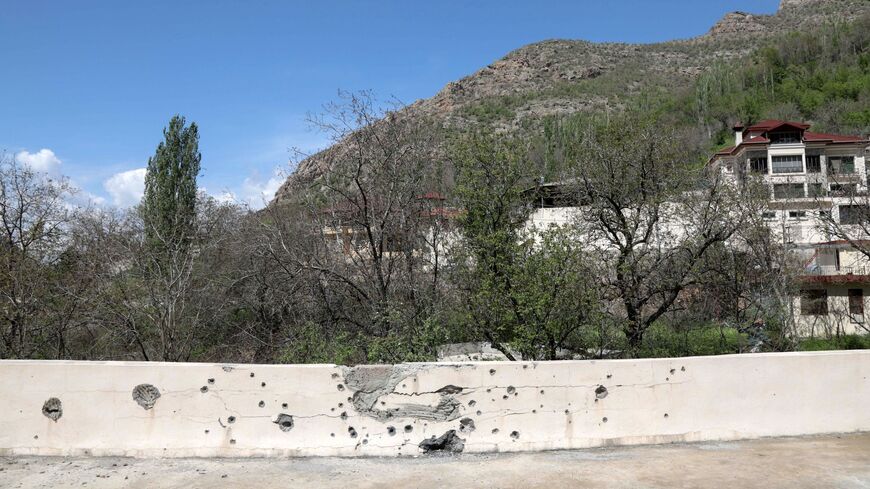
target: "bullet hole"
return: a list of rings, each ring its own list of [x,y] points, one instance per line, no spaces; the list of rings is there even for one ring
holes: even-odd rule
[[[362,443],[363,445],[367,445],[368,443],[368,439],[363,439]]]
[[[251,372],[250,375],[251,378],[254,378],[255,377],[255,373],[253,372]]]
[[[282,407],[283,409],[287,409],[288,407],[288,403],[282,403]]]
[[[602,385],[600,385],[595,389],[595,393],[596,399],[603,399],[607,397],[608,393],[608,392],[607,388]]]
[[[407,433],[411,433],[413,430],[413,426],[409,424],[404,427],[404,432]]]
[[[206,393],[208,392],[208,388],[207,386],[203,386],[200,388],[200,392],[202,393]]]
[[[671,375],[675,374],[676,370],[673,368],[672,367],[669,371]]]
[[[490,369],[489,371],[490,375],[494,375],[496,372],[496,370],[494,369]]]
[[[509,399],[508,398],[508,395],[503,395],[502,399],[505,400]]]
[[[358,436],[357,432],[353,427],[349,427],[348,429],[348,433],[351,438],[355,438]]]
[[[612,376],[612,374],[608,374],[607,373],[606,378],[610,379]]]
[[[387,428],[387,432],[389,436],[394,436],[396,433],[396,428],[393,426],[388,426]]]
[[[342,384],[337,384],[337,387],[338,391],[344,391],[345,389],[344,385]]]
[[[507,391],[508,394],[513,394],[516,392],[516,388],[512,386],[508,386]]]
[[[476,405],[476,401],[475,400],[471,400],[468,402],[468,406],[470,407],[474,407]]]
[[[534,408],[532,411],[533,414],[536,414],[537,412],[536,408],[535,410]]]
[[[570,414],[570,412],[567,408],[566,410],[565,408],[564,413],[566,415]]]
[[[528,365],[523,365],[522,367],[523,369],[527,369],[528,367]]]
[[[209,378],[207,381],[207,383],[213,385],[215,383],[215,379],[213,378]]]
[[[603,417],[602,420],[603,423],[607,423],[608,422],[608,418],[607,417]]]
[[[491,430],[491,434],[493,434],[494,435],[499,433],[499,429],[497,428],[495,428]]]
[[[540,390],[540,394],[542,395],[546,392],[543,390],[544,389]]]
[[[343,403],[339,402],[341,403],[338,403],[338,407],[340,408],[343,407]]]
[[[38,435],[34,435],[33,439],[36,440],[38,440]]]
[[[273,422],[273,423],[277,424],[280,430],[284,432],[288,432],[293,428],[294,424],[293,417],[290,415],[284,413],[280,413]]]
[[[669,416],[669,414],[668,413],[664,413],[664,418],[668,418]]]
[[[335,373],[332,373],[331,376],[332,379],[335,379],[339,377],[339,374]]]
[[[475,429],[475,425],[474,421],[470,418],[467,417],[460,420],[460,432],[465,433],[472,433]]]
[[[262,399],[261,401],[259,401],[258,405],[260,408],[264,408],[265,407],[265,403]]]
[[[667,378],[664,380],[669,381],[669,377],[665,377]]]
[[[450,430],[437,438],[433,435],[431,438],[421,441],[418,446],[422,449],[424,453],[439,452],[446,452],[459,453],[464,450],[464,440],[457,435],[455,430]]]
[[[261,382],[261,387],[266,387],[266,383],[265,382]]]
[[[139,384],[132,390],[132,397],[143,409],[148,410],[152,408],[160,397],[160,392],[156,387],[150,384]]]
[[[488,393],[492,392],[491,391],[491,389],[487,388],[486,391]]]
[[[401,387],[404,388],[406,388],[406,384],[403,383]]]
[[[234,416],[229,416],[227,419],[228,423],[232,424],[233,423],[236,421],[236,417]]]
[[[332,437],[335,437],[335,433],[330,433],[331,438]]]
[[[347,397],[347,402],[352,402],[353,398],[352,400],[352,397]]]
[[[340,415],[340,417],[342,420],[346,420],[348,417],[347,413],[346,412],[342,412]]]
[[[234,367],[226,365],[221,367],[224,372],[232,372],[234,369]]]
[[[236,440],[234,439],[230,439],[229,443],[233,445],[236,444]]]
[[[46,400],[42,408],[42,413],[47,417],[56,423],[60,419],[63,413],[61,401],[57,398],[53,397]]]
[[[205,434],[209,434],[210,432],[210,430],[206,429],[204,431]]]
[[[435,391],[438,393],[447,394],[456,394],[461,393],[463,389],[460,387],[453,385],[447,385]]]
[[[515,440],[518,439],[519,439],[520,435],[518,431],[513,431],[510,433],[510,437]]]

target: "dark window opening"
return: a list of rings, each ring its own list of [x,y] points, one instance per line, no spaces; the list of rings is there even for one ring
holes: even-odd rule
[[[839,220],[841,224],[850,225],[862,224],[868,220],[868,213],[870,210],[867,206],[859,205],[844,205],[839,207]]]
[[[864,311],[864,298],[863,289],[848,289],[849,307],[849,314],[859,314],[863,315]]]
[[[773,184],[774,199],[778,199],[801,198],[805,197],[803,184]]]
[[[809,183],[808,186],[808,193],[810,197],[824,197],[827,193],[823,184],[819,183]]]
[[[769,138],[772,144],[778,144],[797,143],[801,142],[801,133],[798,131],[784,131],[780,132],[775,132],[769,133]]]
[[[833,196],[847,196],[854,195],[857,189],[856,184],[830,184],[830,191]]]
[[[803,163],[801,155],[781,155],[772,157],[772,169],[774,174],[785,173],[801,173],[803,170]]]
[[[808,173],[821,173],[821,155],[806,155],[806,165]]]
[[[801,315],[828,315],[828,306],[827,301],[828,295],[826,290],[819,290],[812,289],[801,291],[800,303]]]
[[[828,172],[831,174],[855,174],[854,156],[846,156],[844,157],[828,157]]]
[[[750,168],[752,173],[763,174],[768,174],[767,161],[767,157],[758,157],[756,158],[750,158]]]

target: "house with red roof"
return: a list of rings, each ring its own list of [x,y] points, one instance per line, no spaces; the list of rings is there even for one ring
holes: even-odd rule
[[[865,313],[866,298],[870,291],[870,262],[858,249],[865,242],[870,250],[870,236],[863,236],[870,227],[862,224],[870,215],[870,196],[868,192],[868,169],[866,157],[870,142],[866,136],[812,132],[810,124],[780,120],[763,120],[748,126],[738,125],[734,127],[735,140],[733,145],[716,152],[709,162],[740,187],[751,181],[766,186],[770,197],[768,206],[761,216],[782,239],[787,248],[798,257],[803,266],[803,274],[798,280],[801,289],[796,293],[793,305],[795,321],[799,334],[812,336],[849,333],[870,333],[870,318]],[[854,228],[848,241],[832,234],[832,225],[841,231]]]

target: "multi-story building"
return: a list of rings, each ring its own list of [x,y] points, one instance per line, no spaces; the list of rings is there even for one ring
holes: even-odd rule
[[[777,120],[765,120],[747,127],[735,126],[735,144],[716,153],[709,161],[740,186],[752,180],[766,185],[771,196],[763,217],[805,268],[799,280],[800,290],[793,303],[795,321],[799,334],[807,335],[870,332],[870,324],[865,318],[866,297],[870,291],[870,266],[865,255],[854,247],[870,237],[860,235],[866,227],[857,224],[868,216],[868,169],[865,156],[870,143],[866,137],[829,134],[812,132],[808,124]],[[848,232],[854,226],[849,240],[837,239],[831,235],[831,223]]]

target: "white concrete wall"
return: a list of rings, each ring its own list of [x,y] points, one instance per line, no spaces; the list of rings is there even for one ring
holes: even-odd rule
[[[614,445],[733,439],[870,430],[870,350],[659,359],[528,363],[500,362],[441,364],[409,364],[352,368],[327,365],[236,365],[46,361],[1,361],[0,369],[0,454],[164,456],[199,456],[418,455],[420,441],[454,430],[468,452],[562,449]],[[151,409],[145,409],[132,399],[132,392],[138,384],[153,384],[161,393]],[[62,401],[62,414],[56,422],[43,414],[43,404],[52,397]],[[273,422],[280,413],[292,416],[293,424],[285,432]]]

